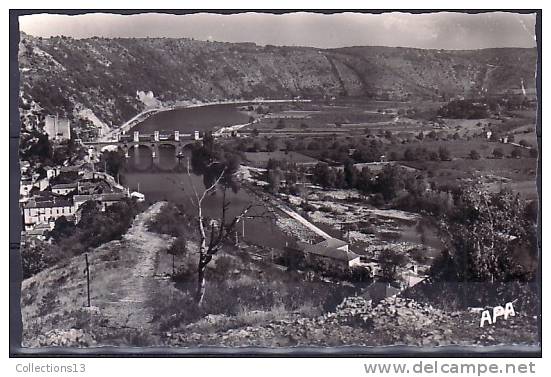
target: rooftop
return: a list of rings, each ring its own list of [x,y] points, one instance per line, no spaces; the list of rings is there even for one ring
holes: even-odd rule
[[[332,248],[337,248],[348,245],[348,243],[344,241],[334,238],[329,238],[315,245],[317,245],[318,246]]]
[[[353,252],[349,251],[342,250],[334,247],[328,247],[320,246],[320,244],[315,245],[307,245],[304,250],[304,252],[313,254],[333,259],[338,260],[346,261],[350,261],[354,259],[359,258],[359,255]]]
[[[76,202],[84,202],[89,200],[104,201],[117,201],[121,200],[126,197],[126,194],[122,193],[105,193],[101,194],[88,194],[74,195],[72,199]]]
[[[57,184],[53,186],[52,185],[52,189],[72,189],[77,188],[77,183],[75,182],[73,183]]]
[[[24,208],[46,208],[67,207],[71,207],[72,205],[71,201],[54,197],[49,200],[38,200],[31,198],[24,206]]]
[[[292,248],[303,252],[317,255],[337,260],[348,261],[359,258],[359,255],[353,252],[339,249],[337,248],[348,244],[346,242],[335,238],[331,238],[314,245],[302,242],[297,242]]]

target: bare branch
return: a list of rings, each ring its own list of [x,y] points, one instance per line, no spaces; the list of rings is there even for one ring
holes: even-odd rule
[[[212,185],[206,189],[204,191],[200,199],[199,198],[199,203],[203,203],[202,202],[207,194],[216,188],[216,187],[219,183],[223,177],[225,173],[226,169],[224,168],[221,173]]]
[[[197,201],[195,204],[190,196],[190,200],[192,203],[196,208],[199,207],[199,197],[191,176],[190,168],[190,164],[189,157],[187,159],[187,173],[189,180]]]

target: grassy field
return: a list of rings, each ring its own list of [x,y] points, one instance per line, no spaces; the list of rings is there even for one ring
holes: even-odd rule
[[[476,149],[482,158],[492,157],[493,150],[499,148],[502,150],[505,156],[509,156],[513,150],[519,148],[512,145],[495,142],[490,142],[485,139],[477,138],[478,139],[466,140],[435,140],[425,139],[421,141],[416,140],[409,143],[401,144],[390,144],[386,146],[386,153],[389,154],[395,151],[400,156],[402,156],[406,149],[426,148],[429,151],[438,151],[440,147],[444,147],[450,151],[452,157],[457,158],[468,158],[471,151]],[[526,156],[528,156],[528,150],[522,150],[521,153]]]

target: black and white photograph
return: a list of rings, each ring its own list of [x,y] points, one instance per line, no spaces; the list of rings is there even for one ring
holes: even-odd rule
[[[221,353],[246,349],[249,354],[297,349],[312,355],[326,349],[343,352],[392,354],[397,346],[406,351],[459,349],[484,352],[541,352],[541,249],[539,152],[541,148],[541,71],[536,28],[542,14],[535,11],[269,11],[48,11],[18,12],[13,64],[19,77],[10,76],[10,102],[17,103],[18,117],[10,122],[17,140],[10,172],[20,190],[10,197],[18,223],[18,239],[10,241],[10,276],[19,276],[16,300],[11,300],[11,336],[19,340],[18,352],[105,352],[120,349]]]

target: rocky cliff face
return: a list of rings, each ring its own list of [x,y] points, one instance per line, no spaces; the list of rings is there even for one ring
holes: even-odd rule
[[[288,98],[295,96],[312,98],[335,97],[358,97],[382,99],[445,99],[455,95],[497,93],[511,89],[520,89],[523,81],[525,88],[535,88],[536,49],[493,49],[470,51],[452,51],[378,47],[354,47],[328,50],[302,47],[259,46],[249,43],[225,43],[163,38],[131,39],[116,39],[94,38],[78,40],[64,37],[36,38],[22,33],[19,52],[22,93],[49,111],[60,111],[72,114],[90,108],[98,118],[109,124],[117,124],[129,118],[144,106],[137,96],[137,91],[152,91],[158,99],[166,103],[195,99],[200,100],[270,98]]]

